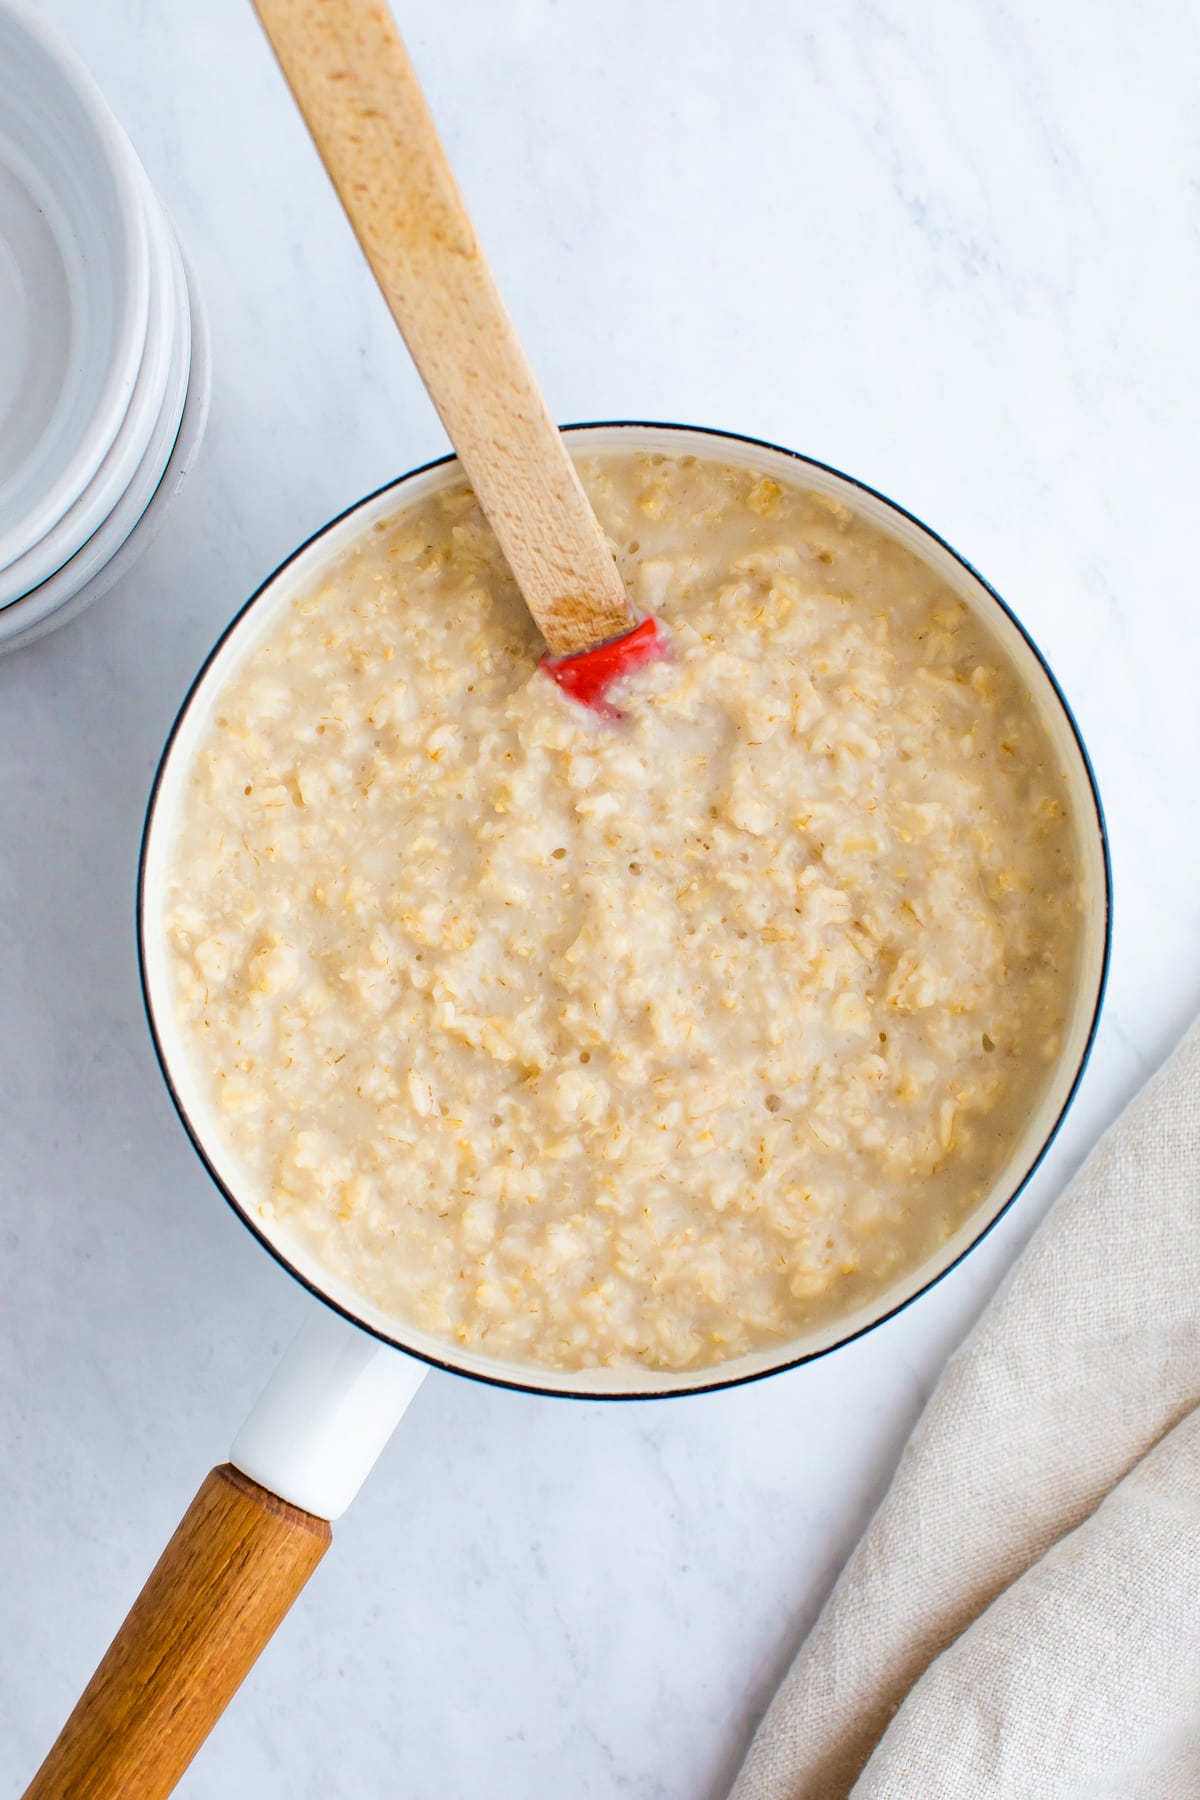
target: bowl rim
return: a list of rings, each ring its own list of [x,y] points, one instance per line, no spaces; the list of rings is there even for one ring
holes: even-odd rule
[[[152,266],[146,340],[128,406],[113,439],[94,474],[57,522],[27,551],[0,569],[0,624],[4,613],[37,593],[100,532],[136,482],[143,461],[161,433],[161,421],[171,402],[171,378],[177,372],[185,318],[181,318],[174,243],[165,217],[147,178],[141,177]]]
[[[169,353],[161,399],[147,439],[125,487],[93,533],[65,561],[35,587],[0,608],[0,656],[20,649],[68,622],[121,577],[151,539],[140,534],[146,516],[162,502],[164,488],[182,443],[194,457],[196,424],[202,433],[207,416],[211,365],[205,319],[196,284],[181,246],[168,224],[167,240],[171,322]],[[205,401],[191,432],[184,430],[190,401],[194,406],[202,389]],[[126,560],[126,546],[138,535],[139,549]]]
[[[244,1206],[208,1157],[201,1135],[172,1076],[171,1063],[156,1022],[147,971],[146,893],[150,842],[160,794],[175,745],[213,662],[253,608],[295,562],[355,513],[420,476],[458,461],[454,451],[430,460],[381,485],[331,517],[284,558],[231,617],[204,658],[175,715],[157,765],[146,808],[139,851],[136,894],[136,927],[138,974],[143,1006],[160,1071],[180,1122],[209,1177],[250,1234],[312,1297],[370,1336],[432,1368],[493,1387],[555,1399],[606,1403],[680,1399],[739,1387],[782,1374],[832,1354],[894,1319],[934,1288],[972,1253],[1011,1209],[1045,1159],[1074,1100],[1093,1051],[1110,973],[1113,911],[1112,867],[1107,823],[1092,762],[1076,718],[1046,657],[1013,610],[971,563],[919,517],[871,485],[819,459],[759,437],[715,427],[656,420],[580,420],[559,427],[565,433],[630,429],[683,432],[769,451],[832,476],[898,514],[944,550],[982,588],[1014,627],[1045,675],[1079,754],[1093,808],[1103,876],[1103,942],[1095,996],[1084,1042],[1068,1088],[1039,1148],[1014,1188],[961,1250],[911,1293],[830,1342],[749,1371],[722,1376],[720,1363],[696,1370],[696,1379],[674,1387],[606,1391],[544,1385],[536,1365],[529,1365],[529,1380],[517,1377],[518,1364],[505,1364],[505,1374],[460,1365],[448,1349],[444,1357],[421,1349],[353,1312],[297,1265]]]

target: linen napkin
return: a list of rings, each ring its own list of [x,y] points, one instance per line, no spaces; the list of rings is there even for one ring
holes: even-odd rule
[[[902,1457],[892,1485],[762,1723],[734,1789],[733,1800],[1104,1800],[1195,1800],[1200,1794],[1200,1024],[1103,1139],[1039,1230],[977,1326],[950,1361]]]

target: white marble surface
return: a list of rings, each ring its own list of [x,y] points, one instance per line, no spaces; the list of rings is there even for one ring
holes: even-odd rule
[[[737,1393],[669,1404],[605,1408],[516,1397],[440,1376],[429,1380],[310,1588],[179,1791],[188,1798],[719,1797],[773,1684],[878,1494],[937,1370],[1070,1171],[1200,1003],[1200,629],[1196,569],[1200,148],[1193,95],[1200,25],[1181,0],[1041,7],[1032,0],[877,0],[814,10],[780,0],[730,6],[684,0],[405,0],[397,7],[484,238],[559,417],[671,417],[729,426],[807,449],[889,491],[958,543],[1014,604],[1053,661],[1089,740],[1109,810],[1118,888],[1109,1010],[1085,1088],[1041,1176],[981,1251],[908,1314],[825,1362]],[[138,0],[43,0],[92,67],[134,138],[196,261],[211,313],[217,368],[209,443],[175,515],[136,573],[80,622],[0,664],[0,1051],[1,1396],[0,1768],[6,1793],[22,1787],[203,1473],[215,1461],[307,1303],[218,1200],[184,1140],[158,1079],[139,1006],[133,939],[134,865],[143,806],[162,738],[188,680],[220,626],[283,553],[345,503],[444,445],[243,0],[161,6]]]

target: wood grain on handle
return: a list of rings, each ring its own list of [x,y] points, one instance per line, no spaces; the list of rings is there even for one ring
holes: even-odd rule
[[[355,232],[551,653],[570,654],[629,630],[637,619],[607,544],[548,411],[483,254],[388,7],[373,0],[255,0],[256,9]]]
[[[166,1800],[330,1544],[330,1524],[281,1501],[227,1463],[207,1477],[23,1800]]]

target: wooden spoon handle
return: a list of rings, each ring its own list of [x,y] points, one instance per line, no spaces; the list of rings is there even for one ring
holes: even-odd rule
[[[282,1501],[228,1463],[208,1475],[23,1800],[166,1800],[328,1547],[330,1524]]]
[[[386,5],[370,0],[255,0],[257,12],[354,230],[551,654],[568,655],[629,630],[637,619],[608,547],[549,413],[479,244],[417,81]]]

